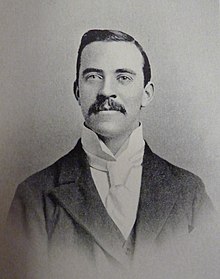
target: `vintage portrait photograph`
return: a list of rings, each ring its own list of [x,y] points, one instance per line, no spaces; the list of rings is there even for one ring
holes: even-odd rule
[[[3,0],[0,4],[0,238],[0,278],[5,279],[208,279],[220,279],[220,71],[219,2],[215,0],[208,1],[148,0],[71,0],[19,1]]]

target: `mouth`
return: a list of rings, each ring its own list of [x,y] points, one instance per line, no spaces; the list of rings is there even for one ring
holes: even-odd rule
[[[105,114],[109,113],[113,114],[114,113],[121,113],[121,112],[117,110],[110,109],[108,110],[100,110],[95,113],[102,113],[104,114],[107,113]]]

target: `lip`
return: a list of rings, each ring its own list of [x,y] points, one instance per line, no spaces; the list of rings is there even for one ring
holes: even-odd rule
[[[97,112],[100,114],[111,114],[120,113],[120,111],[112,110],[101,110]]]

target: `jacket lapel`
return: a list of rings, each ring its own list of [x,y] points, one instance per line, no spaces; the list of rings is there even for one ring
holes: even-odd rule
[[[172,173],[170,167],[166,161],[162,159],[152,152],[146,143],[144,158],[143,163],[142,181],[138,211],[136,223],[136,239],[145,241],[150,239],[153,240],[159,235],[178,197],[179,190],[181,189],[181,184],[178,180]]]
[[[79,141],[73,151],[66,155],[61,161],[58,168],[59,170],[59,179],[58,186],[52,190],[49,194],[58,204],[64,208],[73,219],[77,222],[94,238],[98,245],[113,257],[119,261],[123,259],[124,255],[123,250],[118,248],[123,246],[124,240],[122,234],[109,216],[100,198],[93,181],[88,163],[86,157],[86,155],[82,148],[80,141]]]
[[[85,229],[94,239],[99,246],[107,253],[120,262],[124,262],[125,254],[122,248],[124,241],[122,234],[109,216],[100,198],[93,181],[85,153],[82,148],[80,140],[72,151],[59,161],[58,166],[58,185],[48,195],[67,211],[69,215]],[[142,241],[153,240],[158,236],[164,225],[177,199],[181,184],[172,173],[167,162],[160,158],[152,152],[146,142],[143,163],[142,181],[136,225],[136,245],[138,240],[141,246]]]

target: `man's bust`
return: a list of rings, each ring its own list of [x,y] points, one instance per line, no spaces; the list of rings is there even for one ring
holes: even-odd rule
[[[8,236],[10,240],[12,265],[17,278],[71,278],[109,278],[112,270],[118,274],[130,274],[129,267],[148,264],[154,254],[177,244],[178,239],[190,240],[190,236],[195,228],[205,224],[205,220],[212,210],[212,205],[200,178],[189,172],[175,166],[153,153],[143,137],[140,115],[142,108],[146,107],[152,100],[154,89],[151,79],[151,70],[147,55],[138,42],[131,36],[120,31],[102,30],[91,30],[83,35],[78,53],[74,94],[81,108],[85,121],[81,138],[73,150],[52,165],[25,180],[17,189],[8,217]],[[182,252],[182,247],[175,246],[177,254]]]

